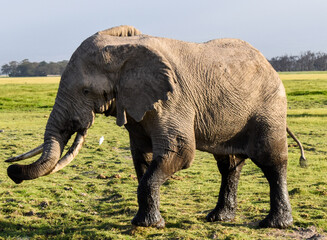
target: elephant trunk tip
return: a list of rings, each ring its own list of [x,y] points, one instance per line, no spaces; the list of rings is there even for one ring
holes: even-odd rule
[[[18,164],[13,164],[8,167],[7,172],[8,176],[17,184],[18,184],[22,183],[24,179],[21,178],[22,174],[23,176],[22,166]]]

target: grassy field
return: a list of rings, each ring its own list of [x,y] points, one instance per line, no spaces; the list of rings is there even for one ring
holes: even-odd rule
[[[232,222],[220,223],[209,223],[205,221],[205,216],[216,204],[220,183],[220,178],[214,158],[210,154],[198,152],[191,168],[181,171],[163,185],[161,189],[161,212],[166,221],[166,229],[144,228],[133,228],[130,222],[137,210],[136,190],[137,183],[129,150],[128,135],[126,130],[116,126],[113,118],[97,116],[95,123],[89,131],[86,143],[77,158],[66,168],[55,174],[16,185],[6,175],[7,164],[0,161],[0,239],[181,239],[304,239],[314,236],[327,236],[327,144],[327,72],[315,72],[311,73],[284,73],[280,75],[284,82],[288,97],[288,125],[303,143],[310,168],[299,168],[299,151],[292,139],[289,139],[288,187],[293,210],[294,226],[284,230],[272,229],[258,229],[258,223],[269,211],[269,185],[261,172],[249,159],[243,169],[239,185],[237,218]],[[47,78],[0,78],[0,159],[4,160],[13,155],[17,155],[41,144],[46,122],[53,105],[59,81],[58,77]],[[100,147],[98,143],[101,135],[106,139]]]

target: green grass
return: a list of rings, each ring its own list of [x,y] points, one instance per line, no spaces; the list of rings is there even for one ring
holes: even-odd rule
[[[161,187],[161,212],[166,221],[166,228],[160,230],[153,228],[133,228],[130,222],[137,210],[136,190],[137,184],[130,154],[127,131],[115,125],[115,119],[97,115],[95,123],[89,131],[86,143],[77,158],[69,165],[58,173],[31,181],[26,181],[16,186],[6,175],[7,163],[0,161],[0,239],[184,239],[289,239],[310,237],[315,233],[327,236],[327,148],[326,144],[327,134],[326,122],[327,118],[327,72],[316,73],[286,73],[281,74],[287,92],[289,104],[288,125],[303,143],[310,168],[304,169],[299,167],[299,151],[294,142],[289,139],[289,153],[288,186],[293,210],[294,226],[285,230],[267,229],[258,229],[257,224],[269,211],[269,190],[267,182],[260,170],[249,159],[243,169],[238,190],[238,209],[236,218],[233,222],[221,223],[206,223],[205,215],[215,206],[219,190],[220,178],[214,158],[209,154],[197,151],[195,161],[191,167],[178,173]],[[26,151],[42,143],[45,125],[53,104],[58,86],[51,78],[48,85],[46,79],[26,79],[3,83],[8,78],[2,78],[0,82],[0,131],[0,159],[4,160],[9,157]],[[98,142],[101,135],[106,139],[100,147]],[[106,175],[108,179],[97,179],[98,174]],[[33,162],[35,158],[25,162]]]
[[[288,73],[284,74],[285,73],[279,74],[283,80],[288,98],[289,109],[326,109],[327,107],[327,72],[309,73],[305,73],[297,74],[299,73],[292,74]]]

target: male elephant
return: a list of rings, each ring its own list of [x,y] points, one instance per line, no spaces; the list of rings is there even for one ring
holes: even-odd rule
[[[46,175],[57,171],[72,161],[82,145],[88,129],[92,124],[96,113],[115,116],[119,126],[125,125],[130,137],[130,146],[139,184],[138,189],[138,198],[139,210],[132,221],[133,225],[164,227],[165,223],[159,212],[159,188],[172,174],[191,165],[196,149],[212,153],[217,161],[222,180],[217,206],[207,216],[208,221],[232,220],[235,215],[237,186],[244,160],[248,157],[261,168],[270,185],[270,211],[267,217],[260,223],[260,227],[286,227],[292,224],[292,218],[286,182],[287,150],[287,134],[286,115],[287,105],[284,87],[277,74],[260,52],[244,41],[233,39],[221,39],[199,44],[143,35],[133,27],[121,26],[96,33],[81,44],[72,56],[62,76],[54,107],[47,123],[42,145],[26,154],[8,159],[9,162],[18,161],[42,152],[41,158],[29,165],[11,165],[8,169],[8,176],[16,183]],[[66,155],[60,158],[64,148],[71,136],[77,132],[75,141]]]

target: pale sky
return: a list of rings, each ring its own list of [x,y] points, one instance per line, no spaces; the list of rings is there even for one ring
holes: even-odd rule
[[[0,66],[12,60],[19,61],[26,59],[33,61],[51,61],[68,60],[74,51],[84,39],[98,31],[120,25],[133,25],[145,34],[195,42],[202,42],[217,38],[239,38],[247,41],[262,52],[268,58],[288,54],[298,55],[306,50],[327,52],[327,0],[176,0],[83,0],[0,0]]]

